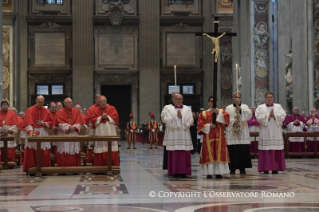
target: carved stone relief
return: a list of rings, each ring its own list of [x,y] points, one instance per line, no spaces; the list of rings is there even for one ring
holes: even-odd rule
[[[268,91],[269,87],[269,41],[270,39],[268,23],[269,23],[269,6],[268,8],[269,1],[262,1],[256,0],[253,2],[254,6],[254,11],[253,16],[254,20],[254,24],[252,28],[252,40],[254,43],[254,53],[253,57],[255,73],[255,102],[257,106],[265,101],[264,94]]]
[[[112,14],[109,12],[111,11],[114,4],[114,3],[118,4],[122,4],[121,9],[121,14],[123,11],[123,15],[129,16],[133,16],[137,15],[137,0],[128,0],[119,2],[102,0],[95,0],[95,7],[96,15],[108,15]]]
[[[123,12],[124,6],[122,2],[111,2],[109,6],[110,8],[108,14],[111,25],[116,26],[120,26],[122,22],[124,15],[124,10]]]
[[[2,30],[3,40],[2,38],[3,52],[3,99],[9,102],[10,103],[12,103],[10,98],[12,91],[10,88],[11,81],[12,75],[12,49],[11,51],[12,45],[11,35],[12,31],[12,27],[3,26]]]
[[[287,99],[292,99],[293,97],[293,83],[292,70],[291,72],[292,68],[292,54],[291,49],[289,53],[285,55],[288,59],[288,62],[285,67],[286,69],[286,73],[285,78],[287,82],[286,95]]]

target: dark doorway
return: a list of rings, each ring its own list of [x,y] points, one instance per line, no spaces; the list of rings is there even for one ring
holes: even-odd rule
[[[107,100],[107,103],[115,107],[116,108],[119,115],[119,121],[121,132],[121,139],[124,140],[125,136],[124,131],[126,127],[126,124],[129,120],[129,115],[131,112],[131,86],[129,85],[101,85],[101,94],[106,96]],[[134,114],[136,119],[137,114]]]

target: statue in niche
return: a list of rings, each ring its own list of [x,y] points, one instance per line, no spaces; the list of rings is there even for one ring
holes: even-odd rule
[[[292,98],[293,96],[292,91],[293,93],[293,88],[292,84],[293,80],[291,68],[292,68],[292,51],[290,50],[288,54],[286,54],[284,55],[288,58],[288,62],[285,67],[286,69],[286,73],[285,78],[287,82],[286,95],[287,98]]]
[[[261,47],[268,41],[269,37],[269,35],[267,31],[267,27],[266,24],[261,22],[262,23],[257,24],[256,28],[255,26],[254,29],[254,33],[253,37],[255,44],[256,47]]]

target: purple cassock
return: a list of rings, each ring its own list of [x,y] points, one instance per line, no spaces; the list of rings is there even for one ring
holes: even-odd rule
[[[319,115],[315,115],[315,117],[312,117],[312,115],[310,115],[306,117],[306,123],[308,127],[307,131],[310,132],[319,132]],[[307,138],[307,152],[315,152],[315,139],[313,138]],[[316,138],[317,142],[317,149],[318,151],[319,139],[319,138]]]
[[[258,122],[256,118],[255,114],[254,112],[251,119],[247,121],[250,133],[251,132],[259,132],[259,127],[260,123]],[[249,148],[251,153],[255,153],[256,149],[257,149],[257,145],[256,143],[258,142],[253,141],[252,141]],[[258,141],[258,137],[257,140]]]
[[[306,120],[305,120],[304,116],[300,115],[301,114],[296,115],[292,114],[288,116],[284,119],[283,125],[284,123],[287,127],[287,131],[290,132],[303,132],[303,130],[306,124]],[[305,151],[304,138],[291,137],[288,141],[289,145],[289,152],[303,152]],[[299,120],[301,122],[296,124],[293,123],[295,120]]]

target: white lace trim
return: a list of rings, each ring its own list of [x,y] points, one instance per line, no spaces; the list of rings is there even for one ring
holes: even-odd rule
[[[72,155],[80,153],[80,143],[78,142],[56,142],[57,150],[58,153],[63,154],[61,153],[66,153]],[[78,135],[78,132],[75,131],[68,134],[65,134],[65,131],[69,129],[71,126],[71,125],[64,123],[59,123],[58,127],[58,135],[69,136],[75,135],[74,136]],[[75,124],[72,126],[78,129],[78,131],[81,127],[81,124]]]
[[[48,133],[47,129],[43,128],[44,127],[31,129],[34,128],[30,125],[26,127],[26,129],[27,131],[32,130],[36,131],[37,129],[40,133],[39,136],[47,136],[48,134]],[[27,147],[31,149],[37,150],[37,143],[35,142],[28,142],[28,139],[27,138],[29,137],[27,133],[27,136],[25,140],[25,148],[27,148]],[[51,147],[51,146],[50,142],[42,142],[41,145],[41,149],[43,150],[50,149]]]

